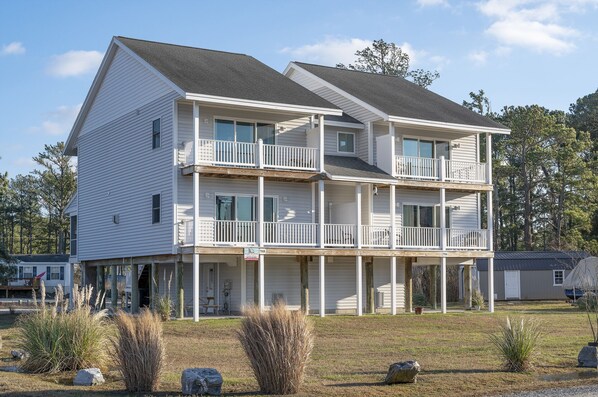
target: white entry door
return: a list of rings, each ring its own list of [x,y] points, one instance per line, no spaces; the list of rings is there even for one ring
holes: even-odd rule
[[[520,271],[508,271],[504,270],[505,290],[505,299],[520,299]]]

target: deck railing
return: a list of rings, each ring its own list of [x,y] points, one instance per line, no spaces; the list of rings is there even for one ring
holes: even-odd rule
[[[440,228],[434,227],[400,227],[398,231],[397,242],[397,246],[403,248],[440,248]]]
[[[447,247],[450,249],[487,249],[488,245],[488,231],[485,229],[448,228],[447,231]]]
[[[205,165],[261,168],[315,171],[319,169],[319,152],[318,148],[264,144],[260,142],[255,143],[226,141],[207,139],[198,139],[198,157],[197,164]],[[193,147],[192,142],[186,145],[182,151],[185,164],[193,164]]]
[[[485,163],[450,160],[445,160],[446,168],[446,180],[461,182],[476,182],[485,183],[487,176],[487,168]]]
[[[292,246],[317,246],[317,224],[313,223],[271,222],[264,222],[264,243],[269,245]]]
[[[439,164],[439,160],[434,158],[430,158],[406,156],[396,156],[396,173],[398,177],[435,180],[438,179]]]
[[[263,144],[263,164],[265,168],[304,170],[310,170],[314,171],[318,169],[319,165],[319,156],[318,149],[314,148],[291,146]]]
[[[255,245],[257,241],[257,221],[236,221],[202,220],[199,229],[199,244],[232,245]],[[318,223],[270,222],[264,222],[264,245],[277,246],[314,247],[318,246]],[[440,249],[441,244],[441,229],[436,227],[396,227],[396,247],[403,249]],[[488,246],[488,231],[484,229],[460,228],[446,228],[446,248],[450,250],[486,250]],[[352,248],[357,246],[357,229],[355,224],[324,224],[324,247],[331,247]],[[391,244],[391,227],[378,225],[361,225],[362,246],[368,248],[389,248]],[[181,223],[179,239],[183,245],[193,245],[193,220],[188,220]]]
[[[395,156],[395,173],[398,178],[405,179],[413,179],[438,181],[443,179],[447,181],[456,182],[466,182],[485,183],[487,180],[487,168],[486,163],[452,160],[444,160],[444,167],[441,167],[441,163],[440,159],[405,156]],[[443,174],[441,168],[444,168],[444,176]]]
[[[362,246],[367,247],[389,247],[391,239],[390,240],[391,226],[382,226],[362,225]]]
[[[356,242],[356,225],[350,224],[324,224],[324,245],[330,247],[351,247],[355,246]]]

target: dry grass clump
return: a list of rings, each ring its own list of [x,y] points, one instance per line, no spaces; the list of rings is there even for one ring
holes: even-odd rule
[[[171,289],[172,273],[168,282],[168,287],[166,293],[161,295],[157,293],[154,299],[154,311],[161,317],[162,321],[166,321],[170,320],[172,312],[174,308],[174,303],[171,297]]]
[[[289,311],[284,304],[276,304],[270,311],[262,312],[255,306],[247,308],[244,312],[245,317],[242,322],[238,337],[250,361],[254,373],[262,393],[281,395],[297,393],[303,381],[305,371],[313,346],[314,337],[312,324],[301,311]]]
[[[506,322],[500,326],[500,332],[497,334],[490,335],[490,339],[499,352],[499,354],[504,361],[504,369],[511,372],[521,372],[526,371],[531,368],[533,355],[534,355],[538,340],[542,334],[541,331],[541,326],[539,322],[530,318],[525,319],[523,318],[512,321],[508,316]]]
[[[160,378],[165,366],[165,347],[163,338],[161,318],[147,309],[143,309],[139,315],[132,315],[120,311],[114,320],[118,331],[117,336],[111,340],[116,362],[128,392],[153,392],[158,390],[160,383]]]
[[[107,336],[105,327],[106,311],[96,311],[95,308],[100,306],[102,297],[98,297],[92,305],[90,300],[93,288],[89,286],[79,291],[77,285],[73,285],[73,306],[69,308],[68,301],[64,297],[62,286],[56,287],[56,297],[54,305],[46,305],[45,298],[45,287],[42,280],[41,289],[41,304],[35,303],[38,310],[34,312],[20,316],[17,321],[18,332],[17,347],[28,353],[28,357],[21,366],[25,371],[39,373],[53,373],[63,371],[71,371],[91,367],[102,367],[106,361]]]

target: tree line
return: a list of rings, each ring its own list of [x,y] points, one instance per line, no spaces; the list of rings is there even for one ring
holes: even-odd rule
[[[65,211],[76,190],[76,171],[70,157],[63,154],[64,148],[63,141],[53,145],[45,145],[44,150],[33,158],[37,168],[27,175],[17,175],[11,178],[6,172],[0,174],[0,257],[10,254],[63,254],[68,252],[70,232],[70,223]]]

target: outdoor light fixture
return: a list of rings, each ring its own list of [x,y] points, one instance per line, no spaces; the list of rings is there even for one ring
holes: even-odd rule
[[[378,187],[379,186],[375,185],[373,187],[373,195],[376,196],[378,195]]]

